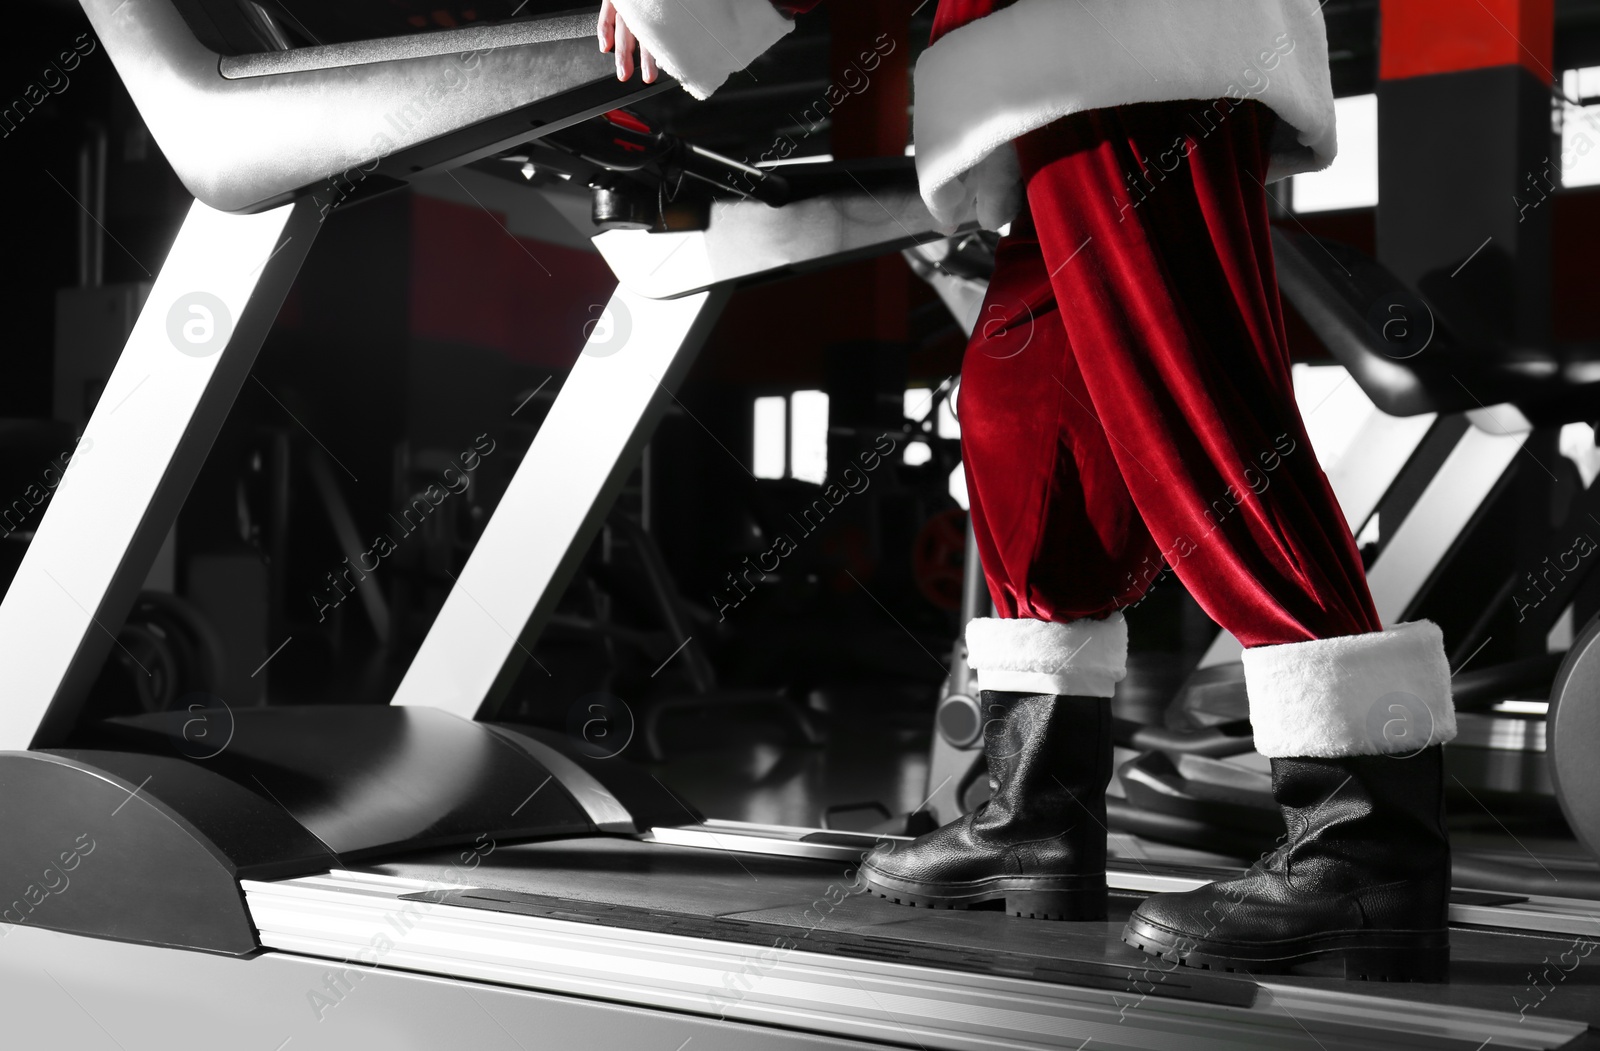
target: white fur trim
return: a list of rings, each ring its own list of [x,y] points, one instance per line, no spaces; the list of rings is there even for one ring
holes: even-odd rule
[[[676,78],[691,95],[704,100],[727,80],[730,74],[742,69],[793,29],[793,23],[778,12],[769,0],[614,0],[624,22],[665,71]]]
[[[1373,633],[1246,649],[1243,661],[1256,749],[1266,757],[1320,757],[1412,753],[1430,745],[1447,743],[1456,736],[1456,721],[1450,686],[1450,673],[1439,628],[1430,621],[1416,621]]]
[[[1318,0],[1022,0],[950,32],[922,54],[916,68],[915,143],[922,194],[937,220],[950,227],[976,208],[986,227],[998,216],[1013,217],[1021,200],[1013,156],[1002,148],[1019,136],[1073,113],[1120,105],[1185,99],[1256,98],[1270,107],[1295,132],[1275,140],[1271,179],[1328,166],[1336,153],[1335,119],[1324,22]]]
[[[1029,619],[976,618],[968,622],[966,633],[969,666],[977,673],[980,690],[1093,697],[1112,697],[1115,685],[1126,676],[1127,628],[1123,614],[1115,613],[1103,620],[1082,619],[1065,624]]]

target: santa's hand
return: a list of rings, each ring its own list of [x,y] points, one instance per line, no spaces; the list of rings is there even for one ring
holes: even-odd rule
[[[598,21],[599,50],[603,52],[615,51],[617,79],[625,82],[632,77],[634,66],[634,49],[638,48],[643,79],[645,83],[654,83],[659,75],[659,68],[653,55],[638,42],[611,0],[602,0]]]

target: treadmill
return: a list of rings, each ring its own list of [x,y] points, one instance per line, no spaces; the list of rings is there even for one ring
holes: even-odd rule
[[[819,166],[783,203],[720,195],[688,229],[606,231],[594,241],[619,280],[605,328],[596,327],[390,705],[251,708],[213,724],[214,713],[167,712],[80,725],[84,698],[326,214],[377,192],[547,138],[669,85],[619,84],[595,47],[591,10],[346,43],[298,45],[255,0],[81,0],[92,25],[160,146],[196,199],[0,611],[0,1009],[5,1046],[93,1048],[516,1048],[673,1049],[1553,1048],[1594,1046],[1600,991],[1584,964],[1600,939],[1600,904],[1499,894],[1457,894],[1451,983],[1382,987],[1310,975],[1268,978],[1181,968],[1121,945],[1119,926],[1145,893],[1193,887],[1224,873],[1125,860],[1114,865],[1112,919],[1087,925],[1022,922],[999,913],[914,911],[863,892],[856,865],[876,836],[706,820],[655,779],[616,760],[587,756],[562,737],[497,718],[506,689],[730,293],[742,284],[940,239],[907,165]]]

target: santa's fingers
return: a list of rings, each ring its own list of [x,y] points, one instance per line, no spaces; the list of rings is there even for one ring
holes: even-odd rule
[[[626,81],[631,78],[633,71],[633,55],[636,44],[635,38],[623,19],[619,18],[616,23],[615,55],[616,63],[616,73],[618,81]]]
[[[602,53],[611,51],[614,45],[615,26],[617,19],[616,11],[612,0],[602,0],[598,18],[597,31],[599,42],[599,49]]]
[[[654,83],[659,77],[659,66],[654,56],[641,44],[639,50],[644,83]]]

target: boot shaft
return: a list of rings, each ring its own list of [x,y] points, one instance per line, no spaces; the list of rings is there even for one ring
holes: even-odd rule
[[[1405,882],[1418,883],[1443,895],[1449,885],[1450,859],[1444,809],[1442,745],[1404,756],[1371,755],[1336,758],[1272,758],[1273,794],[1283,813],[1288,836],[1273,860],[1293,885],[1317,886],[1331,892],[1347,892]]]
[[[1105,791],[1112,774],[1112,724],[1109,699],[983,691],[981,697],[985,712],[984,753],[989,772],[991,798],[976,819],[981,826],[1006,826],[1015,833],[1056,835],[1065,827],[1074,829],[1076,835],[1105,839]]]

